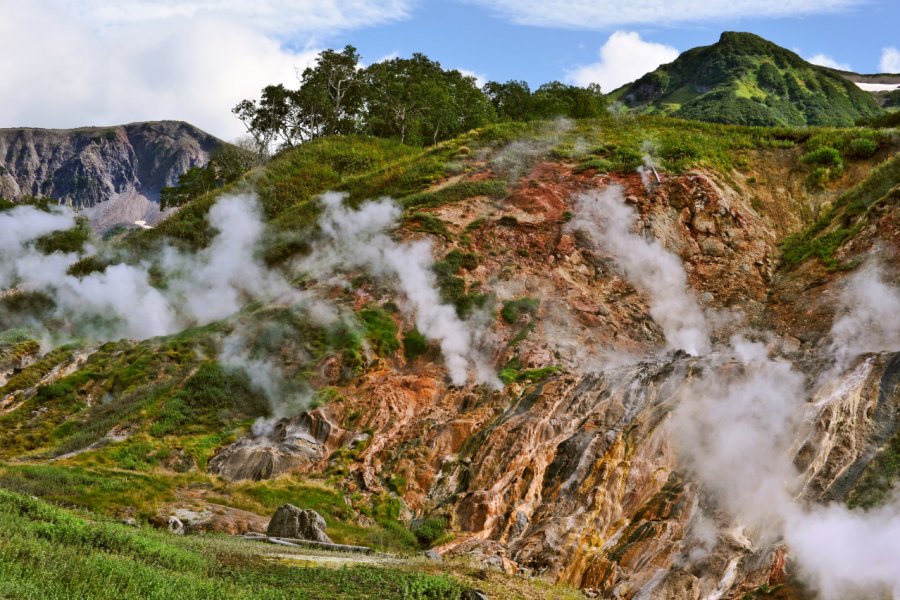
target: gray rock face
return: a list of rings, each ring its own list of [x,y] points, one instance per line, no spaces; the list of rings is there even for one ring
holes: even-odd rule
[[[313,510],[304,510],[290,504],[285,504],[278,508],[267,529],[267,535],[271,537],[300,539],[326,543],[333,543],[325,532],[326,523],[323,517]]]
[[[47,196],[79,208],[87,208],[124,197],[132,204],[141,204],[140,200],[156,203],[163,187],[177,183],[178,177],[192,167],[206,165],[212,151],[221,145],[222,141],[186,123],[174,121],[158,121],[107,127],[92,127],[64,130],[36,129],[32,128],[0,129],[0,196],[10,199],[28,195]]]
[[[322,458],[331,450],[347,443],[353,438],[353,433],[343,430],[332,423],[318,410],[288,419],[282,419],[272,424],[271,428],[256,434],[251,434],[224,448],[208,462],[208,472],[218,475],[230,481],[247,480],[263,480],[272,478],[289,471],[303,471]]]

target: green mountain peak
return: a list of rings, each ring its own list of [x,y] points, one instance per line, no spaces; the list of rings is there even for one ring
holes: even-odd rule
[[[809,63],[796,54],[754,34],[742,32],[723,32],[716,44],[691,49],[683,53],[673,62],[662,66],[612,93],[613,98],[644,112],[714,122],[750,125],[789,126],[818,125],[844,126],[853,125],[857,120],[878,116],[882,111],[873,97],[832,70]]]

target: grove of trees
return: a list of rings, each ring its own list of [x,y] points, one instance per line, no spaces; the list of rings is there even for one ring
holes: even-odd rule
[[[426,146],[457,136],[469,130],[497,121],[523,121],[561,117],[578,118],[597,117],[605,113],[606,103],[599,86],[577,87],[555,81],[543,85],[533,92],[525,81],[489,82],[479,89],[474,78],[455,70],[444,70],[439,63],[417,52],[410,58],[393,58],[363,68],[356,48],[348,45],[342,51],[326,50],[320,53],[314,65],[305,69],[299,76],[299,88],[291,90],[282,84],[265,86],[258,100],[244,99],[231,110],[245,124],[249,137],[238,145],[226,145],[215,152],[206,166],[192,168],[179,177],[178,185],[162,189],[160,202],[163,209],[182,205],[194,198],[235,180],[243,173],[267,158],[271,150],[289,148],[322,136],[360,134],[396,139],[405,144]]]
[[[342,51],[326,50],[320,53],[314,65],[305,69],[299,77],[299,88],[293,91],[281,84],[264,87],[258,100],[246,99],[237,104],[232,111],[244,124],[262,155],[274,146],[285,148],[322,136],[341,134],[362,134],[392,138],[414,145],[430,145],[497,120],[527,120],[563,117],[579,118],[600,116],[605,110],[605,100],[598,86],[576,87],[555,81],[541,86],[533,92],[524,81],[490,82],[479,89],[474,78],[455,70],[446,70],[419,52],[408,58],[393,58],[362,68],[357,50],[348,44]]]

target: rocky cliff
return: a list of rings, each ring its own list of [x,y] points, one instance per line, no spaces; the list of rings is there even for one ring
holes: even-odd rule
[[[133,328],[145,341],[118,341],[117,322],[101,323],[87,301],[105,281],[148,280],[139,259],[46,288],[45,320],[54,327],[99,340],[78,353],[66,345],[44,356],[35,342],[6,345],[8,380],[0,393],[0,459],[28,462],[0,468],[0,484],[33,493],[42,478],[89,471],[113,480],[123,469],[143,472],[127,484],[150,495],[88,496],[76,481],[52,497],[121,514],[200,510],[214,504],[261,511],[265,501],[304,500],[326,516],[335,542],[383,541],[400,528],[448,558],[523,580],[568,584],[593,597],[629,599],[888,598],[898,590],[897,511],[891,490],[899,477],[900,292],[900,161],[893,133],[859,130],[786,133],[647,119],[490,128],[433,149],[378,163],[379,145],[370,140],[325,140],[282,154],[257,181],[261,210],[237,211],[256,197],[207,199],[134,239],[148,247],[167,234],[183,243],[206,234],[196,223],[206,209],[219,234],[193,257],[178,256],[170,246],[152,277],[169,282],[147,296],[144,284],[133,289],[145,326],[166,301],[167,330]],[[846,165],[820,186],[801,157],[826,143],[845,150]],[[40,306],[26,295],[41,279],[27,274],[2,306],[11,314],[34,316]],[[872,139],[873,151],[863,158],[849,150],[860,136]],[[350,200],[309,188],[317,179],[350,194]],[[201,319],[223,296],[233,302],[225,313]],[[228,244],[229,214],[235,215],[235,238]],[[366,201],[390,192],[400,202]],[[134,311],[122,310],[116,317],[127,324]]]
[[[129,222],[140,219],[151,221],[157,219],[159,194],[162,188],[177,183],[178,177],[192,167],[205,165],[212,151],[222,144],[220,140],[186,123],[173,121],[159,121],[108,127],[90,127],[67,130],[36,129],[32,128],[0,129],[0,197],[12,199],[23,196],[49,196],[65,204],[88,210],[89,215],[103,227],[119,221]]]

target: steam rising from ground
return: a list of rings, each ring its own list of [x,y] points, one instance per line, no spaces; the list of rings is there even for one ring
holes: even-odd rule
[[[644,237],[632,231],[638,215],[626,204],[620,187],[612,186],[603,191],[581,194],[575,200],[575,217],[568,227],[586,233],[596,247],[611,254],[629,282],[649,297],[650,314],[663,330],[669,347],[673,349],[682,349],[694,356],[708,352],[710,348],[709,329],[701,309],[687,283],[687,278],[679,258],[664,248],[657,239]]]
[[[826,600],[879,597],[885,593],[900,597],[900,501],[870,512],[853,511],[842,505],[806,506],[797,496],[801,480],[792,458],[815,415],[805,401],[810,394],[804,377],[789,363],[769,356],[764,345],[735,338],[728,353],[708,357],[703,374],[690,380],[668,422],[684,466],[715,496],[735,524],[743,527],[754,542],[765,544],[783,538],[805,579]],[[842,376],[853,358],[866,351],[900,349],[895,322],[897,306],[897,291],[885,284],[877,267],[869,264],[850,278],[841,301],[851,312],[835,320],[830,351],[838,360],[838,369],[831,372],[830,378]]]
[[[209,223],[217,232],[209,247],[192,256],[169,248],[164,250],[158,273],[165,287],[151,285],[151,263],[144,261],[133,264],[120,263],[82,277],[70,275],[66,270],[82,256],[76,253],[46,255],[35,248],[34,241],[50,232],[65,230],[74,225],[73,214],[63,210],[46,213],[27,207],[17,207],[0,215],[0,260],[0,288],[18,285],[22,290],[46,293],[55,300],[55,317],[68,322],[76,335],[102,340],[127,337],[141,339],[174,333],[189,326],[206,324],[234,313],[249,299],[268,299],[291,290],[281,275],[267,269],[254,254],[264,229],[255,197],[247,195],[225,196],[210,209]]]
[[[702,359],[680,391],[668,425],[683,466],[710,492],[738,530],[742,530],[754,547],[785,540],[804,579],[827,600],[880,597],[886,593],[900,598],[900,499],[885,508],[868,512],[853,511],[842,505],[806,506],[798,496],[803,483],[792,458],[817,416],[806,400],[812,395],[805,377],[788,361],[770,356],[765,345],[736,336],[723,351],[710,354],[709,324],[689,288],[681,261],[656,239],[647,239],[633,232],[636,212],[624,202],[621,189],[614,187],[576,197],[576,218],[569,227],[584,232],[598,248],[611,254],[629,282],[649,297],[651,317],[663,328],[669,348],[682,348]],[[862,352],[900,350],[900,293],[885,282],[881,269],[872,262],[847,279],[827,352],[837,363],[827,378],[842,377],[855,358]]]
[[[558,118],[542,126],[540,135],[532,139],[523,139],[512,141],[495,153],[491,160],[492,167],[497,173],[502,174],[512,183],[516,182],[541,158],[561,143],[564,134],[574,129],[574,121],[564,118]]]
[[[656,144],[650,141],[645,140],[642,145],[643,159],[643,163],[637,170],[641,178],[645,190],[649,193],[652,189],[653,185],[659,183],[659,179],[658,170],[660,166],[654,157],[659,152]]]
[[[268,269],[256,255],[265,230],[255,196],[249,195],[224,196],[209,210],[208,223],[217,232],[209,246],[191,255],[166,246],[156,262],[119,263],[85,276],[69,275],[66,270],[83,256],[79,253],[55,253],[47,255],[37,249],[35,242],[49,233],[66,230],[76,225],[73,213],[62,208],[46,213],[24,205],[0,214],[0,290],[16,286],[22,291],[41,292],[54,298],[53,318],[62,319],[70,335],[102,340],[126,338],[146,339],[221,320],[239,311],[248,301],[281,299],[308,308],[309,316],[321,324],[335,317],[335,310],[292,288],[279,271]],[[343,206],[343,196],[331,193],[321,198],[325,209],[319,224],[324,238],[301,267],[320,279],[331,279],[348,270],[367,269],[373,276],[394,282],[424,336],[439,343],[453,384],[465,385],[471,370],[477,381],[499,386],[494,371],[478,350],[479,336],[456,315],[455,308],[440,301],[429,242],[397,243],[385,232],[398,222],[402,210],[390,200],[365,203],[357,211]],[[261,357],[253,354],[242,332],[236,332],[222,343],[220,362],[246,371],[254,385],[269,398],[274,416],[285,416],[304,404],[308,395],[289,390],[281,372]],[[44,337],[60,340],[60,332],[47,332]]]
[[[846,368],[854,357],[865,352],[900,350],[900,291],[886,283],[883,270],[875,259],[868,262],[847,279],[841,295],[838,310],[839,317],[835,320],[830,333],[831,342],[829,350],[836,360],[835,371],[841,371]]]
[[[450,377],[454,385],[464,385],[472,368],[478,382],[497,385],[496,376],[477,350],[469,325],[458,317],[454,307],[441,302],[434,273],[430,242],[424,240],[411,243],[396,242],[385,232],[397,223],[402,211],[391,199],[385,199],[365,203],[355,210],[344,205],[344,194],[326,193],[321,198],[324,210],[319,222],[324,239],[301,265],[303,269],[320,277],[345,269],[366,269],[374,276],[392,281],[414,314],[417,329],[428,338],[439,342]]]

